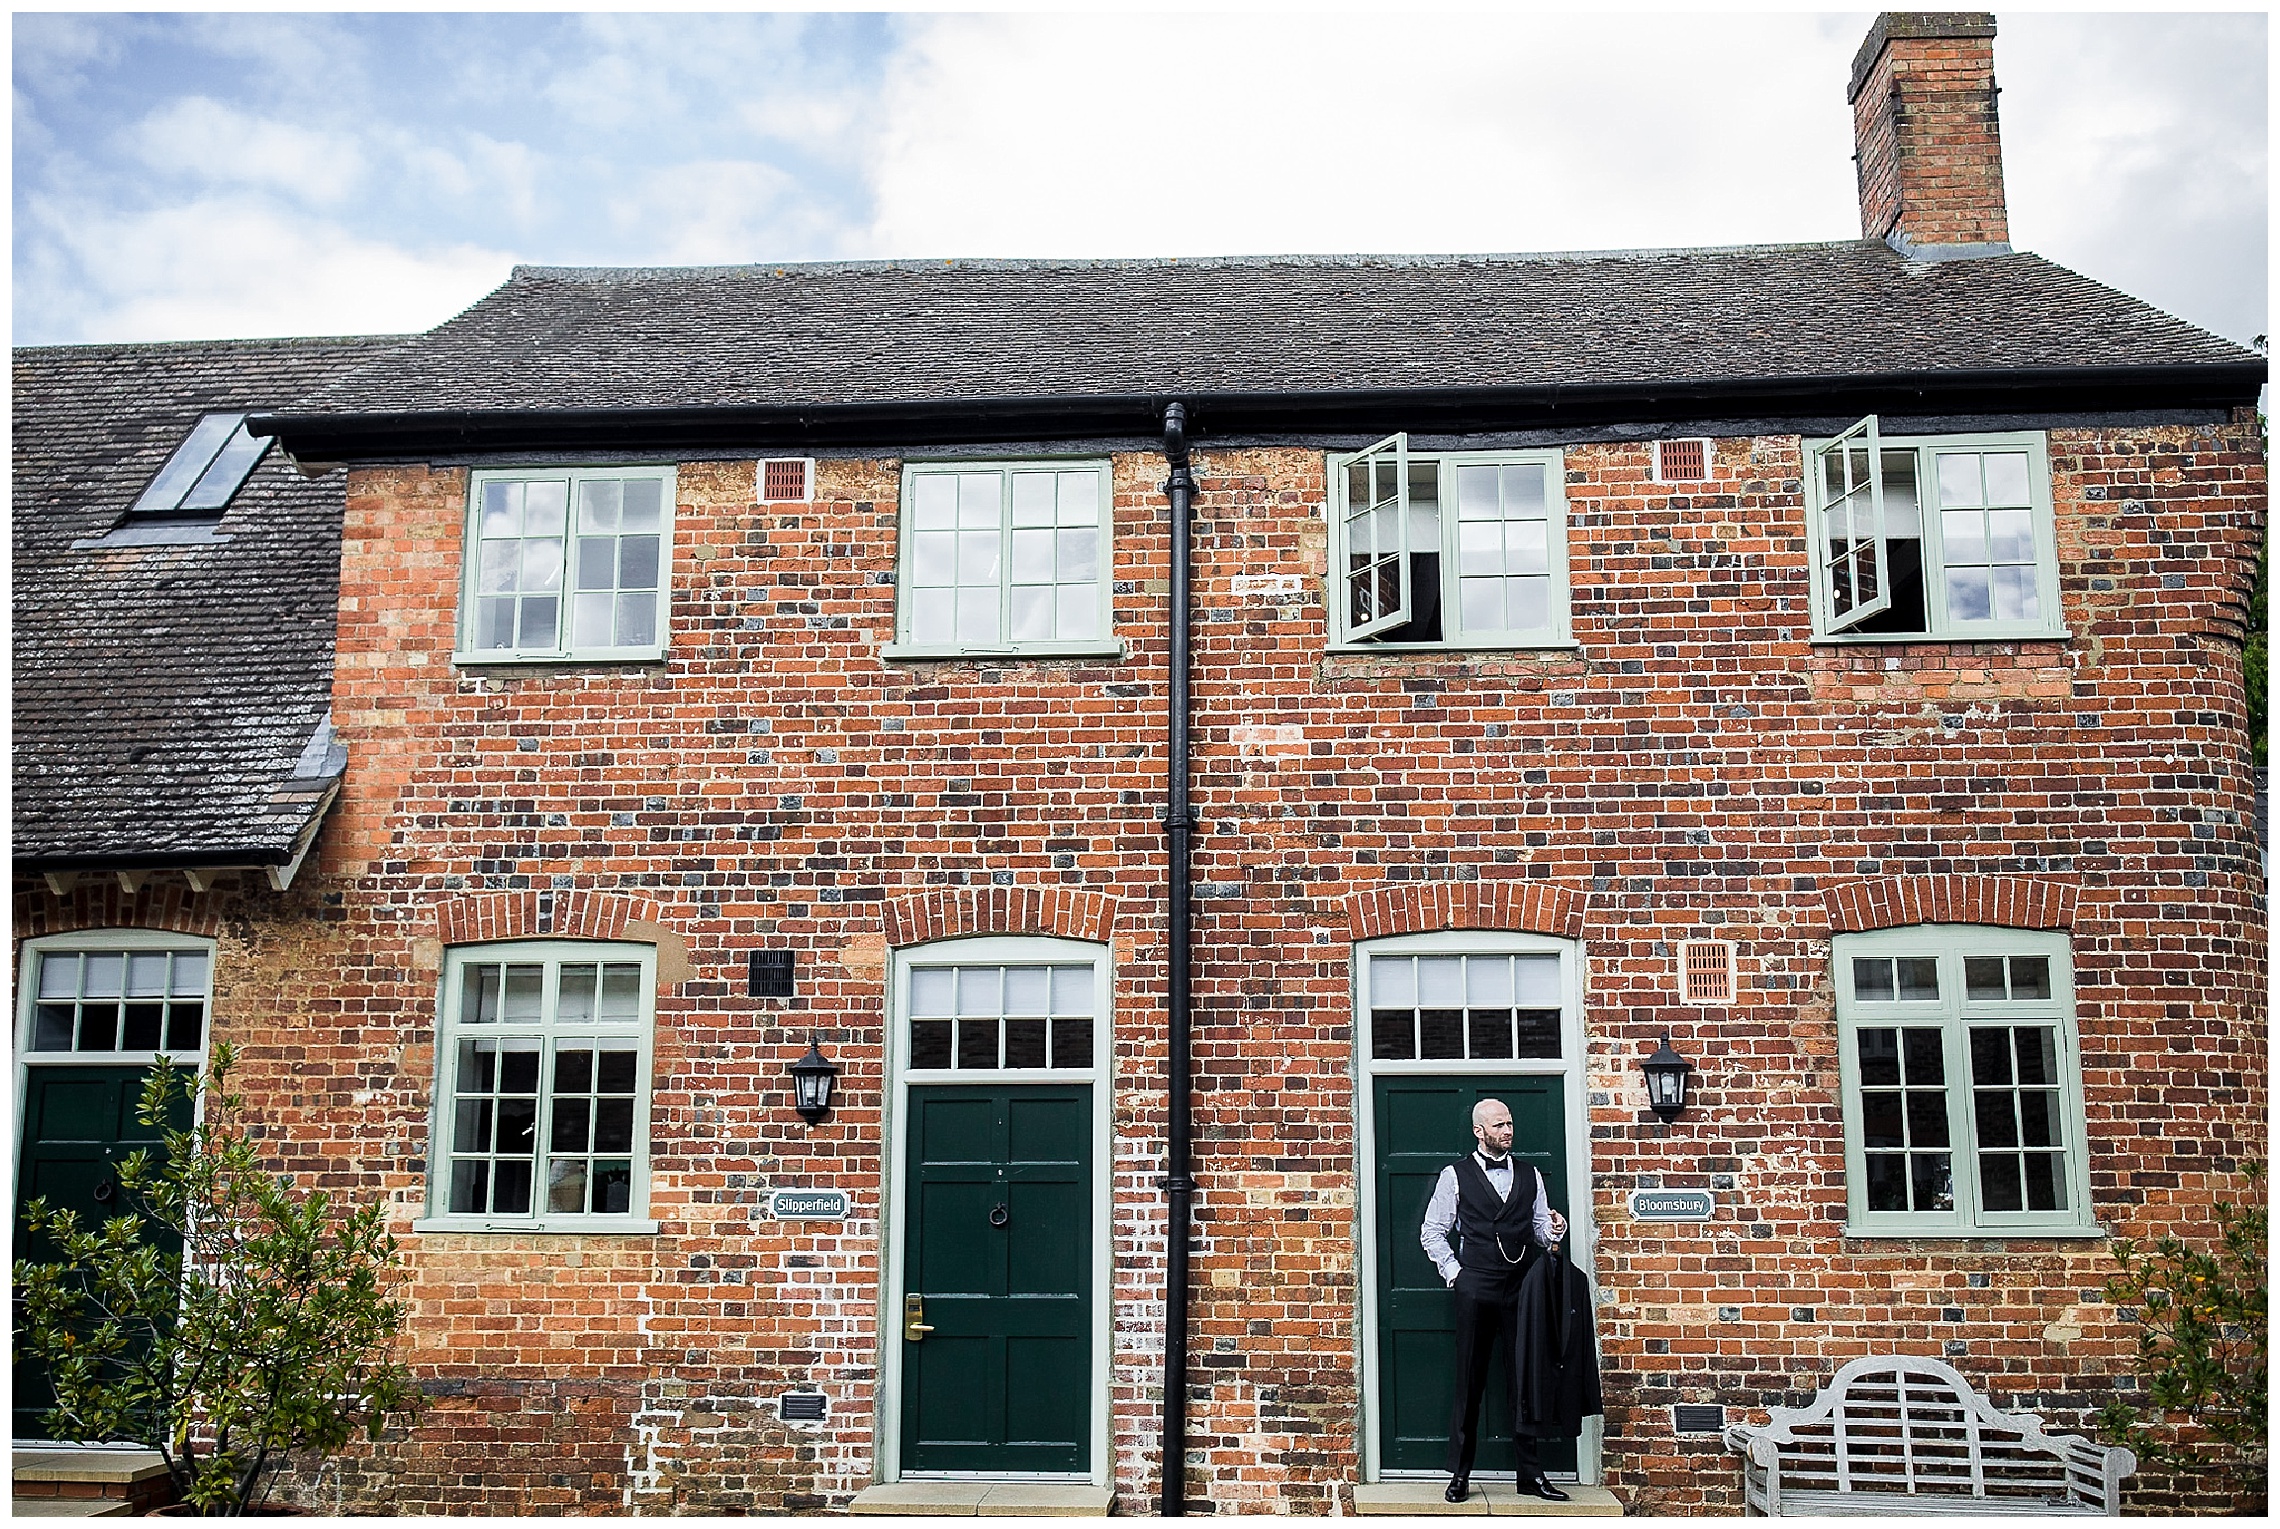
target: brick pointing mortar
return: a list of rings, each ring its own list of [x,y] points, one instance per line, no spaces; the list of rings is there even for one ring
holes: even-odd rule
[[[2224,424],[2052,432],[2066,639],[1841,647],[1811,644],[1797,438],[1720,438],[1705,484],[1654,485],[1645,444],[1584,444],[1566,452],[1574,651],[1384,656],[1325,652],[1323,458],[1294,448],[1200,453],[1196,646],[1198,1175],[1189,1496],[1222,1511],[1340,1511],[1360,1468],[1351,942],[1381,930],[1520,928],[1581,941],[1610,1480],[1636,1512],[1734,1511],[1734,1468],[1713,1442],[1669,1434],[1670,1403],[1797,1404],[1853,1353],[1946,1352],[1987,1390],[2074,1428],[2126,1365],[2131,1333],[2094,1297],[2106,1256],[2098,1243],[1846,1239],[1829,933],[1939,910],[2071,934],[2097,1215],[2138,1235],[2197,1225],[2238,1159],[2264,1156],[2264,918],[2246,781],[2238,636],[2265,486],[2251,421]],[[1131,659],[889,663],[899,462],[824,460],[812,505],[756,505],[751,462],[680,467],[670,655],[664,664],[484,670],[451,665],[464,474],[418,468],[359,468],[349,482],[334,720],[352,759],[345,792],[295,890],[54,897],[18,878],[17,935],[164,917],[217,934],[215,1032],[247,1043],[246,1084],[283,1165],[330,1189],[388,1195],[415,1274],[410,1356],[436,1400],[418,1431],[351,1454],[305,1500],[337,1509],[710,1512],[839,1507],[872,1479],[882,1316],[886,951],[916,939],[1009,929],[1108,941],[1114,952],[1111,1459],[1123,1511],[1153,1503],[1162,1312],[1164,508],[1159,459],[1114,458],[1116,622]],[[632,931],[677,941],[688,971],[657,994],[650,1236],[421,1234],[442,942]],[[1687,938],[1734,940],[1740,991],[1724,1010],[1680,1007],[1674,955]],[[1635,1062],[1666,1032],[1698,1064],[1696,1105],[1669,1127],[1647,1111]],[[838,1107],[812,1130],[791,1111],[786,1067],[815,1033],[842,1069]],[[1713,1188],[1718,1219],[1683,1229],[1624,1221],[1623,1196],[1639,1187]],[[743,956],[757,944],[798,952],[797,998],[746,998]],[[769,1221],[770,1187],[846,1189],[847,1223]],[[822,1426],[786,1427],[771,1398],[812,1381],[830,1398]]]

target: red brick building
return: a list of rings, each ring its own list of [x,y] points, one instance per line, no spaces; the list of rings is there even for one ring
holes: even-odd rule
[[[1176,563],[1164,410],[1181,404],[1191,453],[1192,1174],[1185,1492],[1192,1511],[1353,1512],[1355,1486],[1437,1468],[1446,1339],[1415,1241],[1423,1193],[1481,1094],[1507,1098],[1595,1285],[1608,1408],[1572,1463],[1637,1511],[1735,1511],[1739,1464],[1679,1403],[1737,1420],[1803,1401],[1856,1354],[1936,1354],[2000,1399],[2077,1429],[2126,1370],[2133,1335],[2099,1299],[2109,1234],[2195,1228],[2265,1142],[2265,914],[2245,736],[2240,643],[2266,499],[2256,356],[2006,244],[1986,17],[1883,18],[1855,66],[1864,238],[1831,245],[1549,257],[521,271],[431,334],[330,348],[147,348],[204,368],[188,393],[144,400],[75,350],[17,353],[19,1097],[76,1068],[132,1072],[139,982],[238,1043],[285,1167],[395,1204],[417,1311],[409,1353],[435,1398],[418,1430],[295,1484],[310,1504],[445,1510],[840,1510],[869,1488],[924,1480],[1079,1489],[1149,1512],[1161,1493],[1173,954],[1167,826]],[[286,539],[325,555],[235,629],[330,636],[330,667],[170,662],[148,631],[105,648],[85,628],[92,605],[173,611],[201,653],[205,584],[291,503],[337,506],[337,591],[325,526]],[[264,752],[240,722],[166,787],[211,820],[146,845],[128,833],[139,727],[94,702],[151,673],[278,723]],[[128,509],[196,418],[233,412],[274,448],[225,508]],[[1639,1064],[1665,1037],[1696,1069],[1675,1120],[1648,1109]],[[838,1070],[829,1112],[804,1119],[787,1070],[811,1045]],[[76,782],[26,782],[48,744],[118,749]],[[89,417],[136,420],[133,441],[89,439]]]

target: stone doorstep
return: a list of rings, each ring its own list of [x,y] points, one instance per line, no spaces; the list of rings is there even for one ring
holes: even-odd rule
[[[1113,1494],[1106,1488],[1084,1483],[966,1481],[962,1480],[909,1480],[872,1486],[855,1495],[847,1511],[860,1515],[925,1516],[1108,1516],[1113,1506]]]
[[[16,1518],[38,1516],[134,1516],[133,1505],[123,1498],[87,1497],[66,1498],[17,1496],[12,1499],[11,1516]]]
[[[15,1483],[76,1484],[118,1488],[122,1497],[131,1486],[167,1474],[162,1458],[153,1450],[107,1450],[60,1448],[18,1448],[12,1449],[12,1475]]]
[[[1624,1516],[1624,1509],[1613,1493],[1603,1486],[1558,1483],[1572,1500],[1561,1503],[1518,1494],[1510,1483],[1474,1479],[1469,1500],[1455,1505],[1444,1500],[1446,1478],[1395,1480],[1357,1484],[1353,1490],[1356,1516]]]

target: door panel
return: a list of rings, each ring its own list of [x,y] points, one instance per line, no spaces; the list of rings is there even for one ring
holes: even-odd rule
[[[1090,1164],[1091,1096],[1089,1085],[911,1088],[903,1292],[919,1294],[933,1332],[904,1343],[901,1464],[908,1471],[1082,1472],[1088,1469],[1093,1407],[1090,1303],[1093,1249]]]
[[[40,1258],[53,1252],[44,1238],[32,1242],[23,1228],[23,1207],[43,1195],[51,1206],[75,1210],[85,1224],[125,1212],[128,1207],[117,1194],[102,1195],[106,1186],[116,1185],[116,1161],[138,1149],[158,1147],[160,1132],[135,1120],[147,1069],[134,1067],[28,1067],[22,1147],[18,1160],[13,1250],[22,1257]],[[15,1364],[12,1426],[17,1438],[46,1438],[45,1411],[54,1401],[44,1368],[32,1363]],[[179,1128],[189,1123],[189,1105],[178,1098],[173,1104],[171,1124]],[[179,1244],[167,1237],[159,1245],[173,1252]]]
[[[1423,1216],[1442,1167],[1473,1147],[1470,1112],[1481,1098],[1500,1098],[1514,1114],[1514,1156],[1542,1172],[1552,1207],[1567,1212],[1564,1097],[1562,1079],[1538,1076],[1382,1076],[1375,1079],[1378,1415],[1381,1469],[1392,1471],[1444,1470],[1456,1371],[1452,1298],[1418,1240]],[[1476,1472],[1512,1470],[1509,1363],[1501,1358],[1494,1364],[1484,1402]],[[1573,1441],[1543,1441],[1539,1455],[1547,1470],[1571,1471],[1576,1467]]]

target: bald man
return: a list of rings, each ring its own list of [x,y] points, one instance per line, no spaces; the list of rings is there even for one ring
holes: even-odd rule
[[[1443,1168],[1419,1230],[1422,1247],[1454,1294],[1458,1383],[1452,1406],[1446,1500],[1455,1504],[1469,1498],[1469,1477],[1477,1452],[1479,1411],[1498,1336],[1518,1341],[1518,1300],[1522,1276],[1539,1251],[1564,1239],[1566,1219],[1550,1207],[1541,1174],[1512,1160],[1513,1120],[1506,1104],[1485,1098],[1471,1112],[1476,1151]],[[1514,1398],[1516,1489],[1551,1502],[1569,1499],[1543,1475],[1534,1438],[1519,1431],[1518,1396]]]

